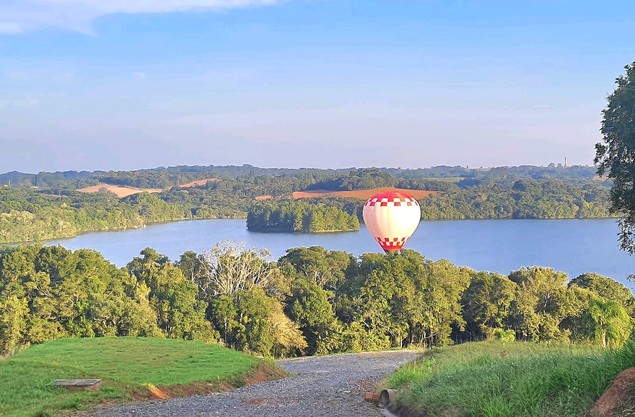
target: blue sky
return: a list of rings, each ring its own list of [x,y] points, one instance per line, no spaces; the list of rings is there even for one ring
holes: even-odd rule
[[[61,170],[132,169],[185,164],[249,164],[268,167],[425,167],[435,165],[488,166],[559,163],[567,157],[570,164],[592,165],[595,143],[600,140],[601,111],[625,65],[635,60],[631,29],[635,26],[635,6],[626,1],[511,1],[179,0],[1,0],[0,13],[0,172],[15,170],[30,172]]]

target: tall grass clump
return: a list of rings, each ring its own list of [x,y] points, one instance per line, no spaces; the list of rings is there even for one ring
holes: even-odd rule
[[[619,350],[602,349],[594,346],[556,345],[529,343],[478,342],[431,350],[414,362],[401,368],[386,381],[388,386],[399,390],[398,405],[404,405],[422,414],[433,415],[504,417],[543,417],[547,416],[560,417],[584,416],[621,370],[635,366],[635,342],[631,341]]]

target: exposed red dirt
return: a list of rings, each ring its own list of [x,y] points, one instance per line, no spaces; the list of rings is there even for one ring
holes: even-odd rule
[[[271,195],[260,195],[262,196],[257,196],[255,199],[258,201],[266,200],[271,199],[274,197]]]
[[[630,368],[621,372],[616,378],[611,386],[609,387],[595,404],[591,411],[593,416],[600,417],[610,417],[617,408],[629,402],[632,392],[635,387],[635,368]]]
[[[438,194],[438,191],[432,191],[396,188],[388,187],[380,187],[376,188],[363,190],[339,191],[315,190],[309,191],[295,192],[291,195],[296,199],[306,198],[329,197],[352,198],[365,200],[380,192],[393,191],[404,193],[410,195],[418,200],[429,196]]]
[[[258,367],[234,381],[200,382],[190,384],[163,386],[146,385],[132,395],[135,400],[140,400],[163,399],[181,397],[187,397],[197,395],[203,395],[218,392],[223,392],[231,390],[244,385],[250,385],[282,378],[288,375],[283,369],[271,364],[261,363]]]

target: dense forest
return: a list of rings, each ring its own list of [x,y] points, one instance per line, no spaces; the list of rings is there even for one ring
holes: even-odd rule
[[[272,232],[301,232],[308,233],[331,232],[359,230],[360,224],[354,206],[349,208],[349,212],[333,205],[322,205],[310,204],[304,201],[283,200],[274,202],[263,202],[255,204],[249,209],[247,220],[247,227],[249,231]]]
[[[327,182],[350,176],[368,176],[369,172],[376,171],[388,174],[393,177],[406,180],[429,179],[441,179],[445,180],[466,179],[481,181],[507,177],[514,178],[528,178],[537,180],[550,179],[558,179],[569,182],[583,182],[591,180],[596,176],[596,168],[591,166],[577,166],[565,167],[551,163],[547,167],[529,166],[485,168],[472,168],[457,166],[439,166],[428,168],[409,169],[393,168],[363,169],[348,168],[342,169],[322,169],[302,168],[298,169],[278,168],[259,168],[247,164],[240,166],[179,166],[127,171],[85,171],[41,172],[37,174],[22,173],[16,171],[0,174],[0,185],[24,186],[24,185],[49,188],[79,188],[101,182],[109,184],[148,188],[167,188],[196,180],[213,178],[226,179],[234,179],[240,177],[286,177],[305,178],[309,184],[317,183],[322,181]]]
[[[414,170],[384,169],[321,170],[313,169],[267,169],[248,166],[210,167],[176,167],[124,172],[75,172],[27,174],[13,172],[0,175],[0,243],[34,241],[75,236],[82,232],[142,227],[148,223],[190,219],[233,218],[249,218],[249,230],[304,231],[351,230],[358,226],[341,211],[361,217],[362,201],[353,199],[307,199],[295,205],[288,201],[293,192],[301,190],[345,191],[381,187],[393,187],[440,191],[435,195],[420,200],[423,220],[528,218],[535,219],[562,218],[598,218],[611,216],[609,209],[609,184],[595,179],[593,167],[506,167],[487,169],[469,169],[461,167],[438,167]],[[157,193],[142,193],[120,198],[109,192],[85,193],[77,191],[82,187],[96,184],[112,184],[163,189]],[[214,178],[199,186],[179,187],[189,181]],[[267,195],[270,199],[264,205],[255,199]],[[296,216],[298,206],[304,214]]]
[[[594,343],[608,347],[622,345],[632,332],[635,300],[627,288],[609,278],[589,273],[569,281],[566,274],[544,267],[527,267],[504,275],[456,266],[446,260],[432,261],[409,249],[400,254],[366,254],[357,258],[348,253],[315,247],[290,249],[278,261],[269,261],[265,251],[247,250],[235,243],[225,242],[204,253],[186,252],[175,262],[147,247],[124,268],[117,268],[93,250],[70,251],[61,247],[19,246],[0,251],[0,352],[6,354],[28,345],[62,337],[152,336],[201,340],[221,343],[239,350],[277,357],[407,347],[430,347],[475,340],[506,337],[519,340]]]

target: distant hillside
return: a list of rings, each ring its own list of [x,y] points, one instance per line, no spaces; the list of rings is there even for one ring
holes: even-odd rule
[[[28,174],[13,172],[0,175],[0,216],[0,243],[42,240],[74,236],[83,232],[140,227],[148,223],[191,219],[246,218],[250,208],[260,200],[302,198],[308,204],[338,208],[361,218],[359,199],[365,199],[379,190],[390,188],[403,189],[420,200],[424,220],[600,218],[609,217],[609,181],[598,181],[593,167],[503,167],[488,169],[471,169],[460,167],[436,167],[417,170],[378,168],[338,170],[258,168],[246,165],[240,166],[177,167],[132,171],[65,172]],[[114,193],[98,193],[102,188]],[[332,230],[327,226],[322,230]]]
[[[404,184],[390,183],[391,178],[401,182],[429,180],[472,184],[494,179],[508,178],[557,179],[569,182],[585,182],[592,181],[597,173],[594,166],[581,166],[563,167],[559,165],[551,164],[547,166],[527,166],[484,168],[471,168],[456,166],[441,166],[413,169],[389,168],[354,168],[332,169],[302,168],[297,169],[285,168],[262,168],[249,165],[235,166],[178,166],[126,171],[77,171],[26,173],[14,171],[0,174],[0,185],[23,186],[34,186],[46,188],[62,188],[77,189],[102,183],[129,187],[166,189],[172,187],[212,178],[225,179],[235,179],[241,177],[293,177],[305,179],[313,190],[325,190],[338,191],[386,186],[398,186],[402,188],[411,188],[426,189],[426,187],[414,187]]]

